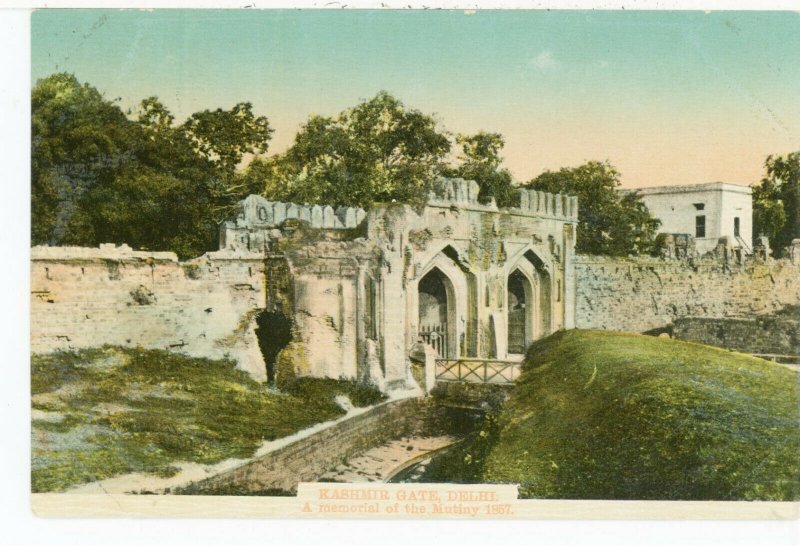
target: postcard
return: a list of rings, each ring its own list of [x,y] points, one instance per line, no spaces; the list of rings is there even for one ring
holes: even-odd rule
[[[117,9],[39,9],[31,13],[30,483],[32,509],[40,517],[202,517],[508,520],[529,519],[797,519],[800,496],[800,78],[800,17],[794,12],[461,10]]]

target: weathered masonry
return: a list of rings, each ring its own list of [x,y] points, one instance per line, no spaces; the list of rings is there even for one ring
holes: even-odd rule
[[[519,362],[529,343],[558,329],[575,327],[637,332],[669,330],[678,318],[745,319],[775,313],[800,302],[800,239],[789,250],[789,259],[774,260],[765,252],[746,257],[731,251],[729,238],[722,237],[712,253],[698,258],[689,235],[668,238],[672,245],[658,257],[617,258],[574,255],[577,198],[520,189],[520,207],[504,209],[477,201],[478,184],[458,179],[438,179],[424,207],[390,204],[365,210],[276,203],[254,195],[240,202],[236,216],[220,226],[220,250],[180,263],[174,253],[137,251],[126,246],[102,245],[98,248],[34,247],[31,251],[31,350],[36,353],[109,344],[173,350],[208,358],[230,358],[260,381],[302,375],[367,379],[386,389],[416,384],[430,389],[435,382],[510,383],[519,375]]]
[[[110,344],[174,350],[198,356],[231,358],[257,379],[272,379],[291,374],[364,379],[387,389],[412,384],[411,354],[425,344],[442,363],[468,358],[496,363],[520,361],[527,344],[558,329],[574,327],[575,281],[573,272],[577,198],[521,189],[521,207],[506,209],[478,202],[478,184],[458,179],[439,179],[423,208],[394,204],[378,206],[369,211],[271,202],[254,195],[240,202],[236,216],[220,226],[220,250],[182,263],[170,252],[148,252],[105,244],[99,248],[41,247],[32,248],[31,341],[33,353]]]
[[[266,371],[256,335],[258,314],[263,307],[263,255],[228,251],[210,253],[186,262],[179,262],[175,253],[136,251],[126,246],[108,244],[95,248],[71,247],[34,247],[31,251],[31,349],[33,353],[45,353],[57,350],[86,348],[106,344],[173,350],[200,357],[235,359],[239,367],[261,380],[266,379]]]
[[[266,313],[291,323],[292,337],[276,359],[293,369],[279,368],[278,373],[367,379],[387,388],[404,384],[409,380],[410,354],[420,342],[430,345],[441,359],[480,358],[519,361],[529,343],[560,328],[573,328],[575,288],[573,269],[577,198],[521,189],[521,207],[500,210],[494,203],[479,204],[477,183],[458,179],[439,179],[425,206],[418,210],[399,204],[379,206],[366,213],[360,209],[307,207],[270,202],[254,195],[241,202],[237,219],[223,224],[221,242],[228,251],[265,252]]]

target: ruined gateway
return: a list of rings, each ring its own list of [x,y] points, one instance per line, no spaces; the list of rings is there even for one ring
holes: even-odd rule
[[[457,357],[459,370],[483,364],[514,373],[515,365],[530,342],[558,329],[579,328],[645,333],[671,331],[677,319],[709,320],[726,335],[723,346],[752,353],[793,354],[793,342],[776,338],[766,343],[766,331],[750,319],[777,313],[800,302],[800,239],[788,251],[788,258],[774,259],[764,252],[738,256],[721,238],[716,252],[699,257],[687,235],[670,236],[658,256],[611,257],[574,255],[578,202],[574,197],[521,190],[519,208],[503,209],[477,201],[477,183],[440,178],[422,208],[390,203],[369,210],[275,203],[253,195],[242,201],[234,218],[220,225],[220,249],[183,262],[173,253],[131,249],[128,245],[101,244],[99,248],[38,246],[31,249],[31,352],[37,354],[109,345],[164,349],[199,357],[228,358],[259,381],[289,379],[293,374],[369,380],[384,390],[416,384],[427,389]],[[694,341],[715,342],[696,327]],[[744,336],[741,318],[754,323]]]
[[[472,358],[519,361],[529,343],[560,328],[573,328],[575,303],[574,252],[578,208],[577,197],[521,189],[521,207],[504,209],[478,202],[478,183],[459,179],[438,179],[421,210],[404,204],[383,204],[369,210],[274,203],[254,194],[239,203],[236,218],[221,224],[220,251],[259,253],[265,257],[265,325],[275,334],[265,355],[270,379],[280,374],[352,378],[373,382],[384,390],[408,385],[412,351],[424,344],[441,360]]]

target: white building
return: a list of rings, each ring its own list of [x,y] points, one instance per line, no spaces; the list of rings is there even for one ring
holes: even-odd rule
[[[643,188],[636,190],[652,214],[661,221],[660,233],[683,233],[693,235],[696,239],[696,249],[702,255],[714,249],[719,239],[724,236],[730,237],[734,245],[749,254],[752,247],[752,192],[751,187],[719,182],[700,184]]]

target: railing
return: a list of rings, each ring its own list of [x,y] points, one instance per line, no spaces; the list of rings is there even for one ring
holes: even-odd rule
[[[521,369],[521,363],[489,359],[464,358],[455,360],[441,359],[436,359],[436,381],[464,382],[471,383],[500,384],[512,384],[519,376]]]
[[[419,335],[423,342],[433,347],[439,356],[444,357],[448,355],[447,325],[443,323],[442,324],[422,325],[420,327],[420,333]]]

